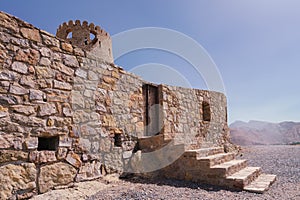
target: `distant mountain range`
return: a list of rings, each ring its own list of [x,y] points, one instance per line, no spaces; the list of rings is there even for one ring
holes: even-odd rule
[[[248,122],[236,121],[229,126],[230,129],[231,141],[236,144],[241,145],[256,145],[260,144],[264,145],[271,144],[291,144],[300,143],[300,122],[289,122],[273,123],[261,121],[256,121],[252,120]]]

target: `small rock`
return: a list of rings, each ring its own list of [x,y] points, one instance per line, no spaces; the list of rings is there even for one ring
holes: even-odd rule
[[[73,152],[69,152],[66,158],[66,161],[75,167],[78,168],[80,167],[82,163],[79,155]]]
[[[16,63],[15,61],[12,65],[12,70],[13,70],[22,74],[27,74],[28,72],[28,68],[26,64],[21,62],[16,61]]]

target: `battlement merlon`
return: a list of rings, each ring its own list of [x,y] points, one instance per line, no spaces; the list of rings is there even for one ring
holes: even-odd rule
[[[55,35],[61,39],[65,40],[71,44],[79,47],[86,51],[90,55],[88,56],[96,59],[100,59],[109,63],[113,63],[112,47],[112,42],[109,34],[98,26],[96,26],[92,23],[89,24],[86,20],[81,23],[79,19],[74,22],[71,20],[67,23],[65,22],[59,26]]]

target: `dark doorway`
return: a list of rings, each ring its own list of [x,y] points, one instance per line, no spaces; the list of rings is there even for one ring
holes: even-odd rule
[[[143,93],[145,104],[145,126],[146,124],[145,132],[145,136],[151,136],[156,135],[160,133],[159,120],[159,94],[158,87],[153,85],[145,84],[143,87]]]

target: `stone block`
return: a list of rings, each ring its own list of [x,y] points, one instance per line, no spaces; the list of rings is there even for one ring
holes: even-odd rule
[[[74,123],[84,123],[90,121],[90,114],[82,110],[75,110],[73,115],[73,119]]]
[[[68,90],[68,91],[72,90],[72,85],[68,83],[60,81],[54,80],[53,83],[55,89]]]
[[[12,81],[17,79],[19,75],[16,73],[12,71],[9,71],[1,70],[0,75],[0,80],[8,81]],[[23,68],[22,70],[24,70]]]
[[[32,40],[40,43],[41,42],[41,38],[39,32],[40,31],[36,29],[26,28],[21,28],[20,31],[23,36],[24,37],[30,40]]]
[[[64,160],[65,159],[67,155],[68,149],[64,147],[59,147],[57,153],[57,159],[60,160]]]
[[[25,75],[23,76],[22,76],[19,82],[21,85],[27,86],[31,88],[34,88],[36,84],[36,83],[33,79],[33,77]]]
[[[45,103],[47,104],[40,105],[38,108],[38,116],[49,116],[57,113],[57,110],[55,104],[51,103]]]
[[[13,112],[14,110],[14,112],[22,114],[27,115],[27,116],[32,114],[35,113],[35,108],[32,106],[19,105],[15,105],[10,107]]]
[[[85,153],[90,152],[91,146],[91,141],[89,139],[81,138],[80,137],[78,147],[79,151],[81,151]]]
[[[115,85],[116,81],[115,78],[110,77],[108,76],[104,76],[103,79],[104,82],[110,85]]]
[[[15,161],[27,161],[28,159],[28,154],[27,152],[12,150],[0,150],[0,163]]]
[[[81,131],[81,135],[84,136],[94,136],[98,134],[97,130],[95,130],[97,129],[93,127],[86,124],[82,124],[84,125],[81,125],[80,129]]]
[[[0,23],[0,27],[3,27],[10,30],[11,31],[15,33],[18,33],[19,31],[18,22],[14,19],[4,13],[0,13],[0,17],[1,19]]]
[[[8,116],[9,115],[8,110],[8,108],[6,108],[0,105],[0,118],[3,118]]]
[[[59,147],[71,147],[72,146],[72,142],[73,142],[72,138],[71,138],[64,136],[60,136],[59,143]]]
[[[51,61],[48,59],[50,58],[42,57],[40,60],[39,64],[42,66],[50,66],[51,65]]]
[[[61,43],[61,48],[66,51],[72,53],[73,52],[73,48],[71,44],[64,42]]]
[[[78,168],[82,165],[82,163],[79,155],[71,151],[72,152],[69,152],[66,158],[66,161],[75,167]]]
[[[55,151],[33,151],[29,153],[29,160],[32,162],[39,164],[43,163],[52,162],[56,161],[56,158]]]
[[[15,193],[30,191],[34,190],[36,187],[36,182],[35,184],[37,173],[36,166],[32,163],[23,163],[19,165],[10,164],[6,165],[0,167],[0,199],[7,199],[12,198]]]
[[[54,77],[54,69],[53,71],[50,67],[40,66],[35,66],[35,70],[36,72],[37,78],[42,79],[42,78],[49,79]]]
[[[95,81],[97,81],[99,79],[98,74],[90,70],[88,72],[88,80]]]
[[[75,71],[75,75],[84,79],[88,78],[87,77],[87,72],[84,70],[79,68]]]
[[[40,57],[39,52],[33,49],[27,49],[25,50],[19,49],[16,54],[15,59],[17,61],[21,61],[32,65],[36,65],[38,62]]]
[[[28,68],[26,64],[22,62],[15,61],[15,63],[14,61],[11,67],[12,69],[13,70],[22,74],[27,74],[28,72]]]
[[[68,106],[64,106],[62,109],[62,111],[65,117],[69,117],[73,116],[73,114],[71,108]]]
[[[51,50],[49,48],[43,47],[39,49],[40,52],[42,56],[50,58],[51,56],[52,58],[52,54],[53,54]]]
[[[72,91],[71,93],[72,99],[72,103],[73,109],[83,108],[85,107],[84,98],[82,94],[78,91]]]
[[[80,48],[74,48],[74,54],[78,56],[84,56],[85,55],[84,51]]]
[[[84,181],[93,179],[98,178],[102,176],[101,171],[101,163],[98,161],[91,161],[93,162],[82,163],[84,164],[80,167],[79,172],[76,177],[76,181]]]
[[[21,95],[28,94],[29,92],[29,90],[17,84],[14,84],[10,85],[10,87],[9,92],[16,95]]]
[[[60,46],[59,40],[53,37],[47,36],[49,35],[41,34],[42,35],[43,43],[50,46],[59,48]]]
[[[76,68],[80,67],[79,66],[79,64],[76,57],[71,55],[64,54],[62,57],[63,63],[68,66]]]
[[[28,137],[30,138],[25,138],[25,145],[26,149],[30,150],[34,150],[38,148],[38,138],[36,137]]]
[[[0,132],[0,147],[4,149],[11,148],[18,149],[22,149],[23,138],[21,137],[16,136],[18,135],[12,134],[6,134],[2,132]]]
[[[9,85],[10,85],[9,81],[0,81],[0,93],[7,93],[9,89]]]
[[[72,68],[68,67],[62,63],[60,62],[54,62],[52,66],[51,67],[58,70],[59,71],[65,74],[70,76],[74,74],[74,70]]]
[[[50,165],[42,166],[40,170],[39,179],[38,177],[39,187],[39,192],[44,193],[51,189],[55,187],[55,186],[66,185],[72,182],[76,176],[77,170],[69,164],[60,162],[61,163],[55,163]]]

